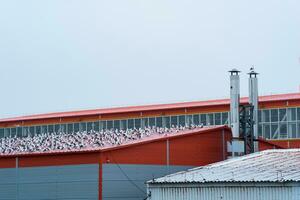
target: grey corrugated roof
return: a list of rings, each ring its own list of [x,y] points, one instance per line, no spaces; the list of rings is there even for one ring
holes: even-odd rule
[[[300,181],[300,149],[289,149],[287,150],[268,150],[244,156],[235,158],[205,166],[191,169],[187,171],[180,172],[150,181],[147,183],[195,183],[230,182],[279,182]]]

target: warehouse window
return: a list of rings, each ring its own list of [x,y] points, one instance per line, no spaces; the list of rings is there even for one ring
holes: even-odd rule
[[[196,114],[194,115],[193,116],[193,122],[195,125],[199,125],[200,123],[199,117],[201,117],[197,114]]]
[[[4,129],[2,128],[0,128],[0,138],[3,138],[4,136]]]
[[[286,116],[287,112],[286,114],[286,109],[279,109],[279,117],[280,121],[287,121],[287,114]]]
[[[296,121],[296,112],[297,112],[296,108],[289,108],[288,111],[288,121]]]
[[[42,133],[47,133],[48,131],[48,126],[47,125],[43,125],[42,128]],[[23,129],[23,134],[25,132],[25,137],[27,133],[26,131],[25,131]],[[25,127],[24,126],[24,128],[25,128]]]
[[[82,122],[79,124],[80,128],[79,126],[79,131],[86,131],[87,130],[87,126],[85,122]]]
[[[54,126],[52,125],[48,125],[48,131],[49,133],[53,133],[54,131]],[[30,132],[31,132],[31,131],[30,130]]]
[[[120,120],[114,120],[113,123],[114,127],[113,125],[114,129],[118,129],[119,131],[120,127]]]
[[[175,126],[175,128],[178,124],[178,116],[171,116],[171,126]]]
[[[279,136],[279,128],[278,123],[272,123],[271,126],[271,132],[272,136],[271,134],[271,139],[277,139]]]
[[[280,129],[279,127],[280,131],[280,137],[278,138],[287,138],[288,137],[287,130],[287,123],[280,123]]]
[[[134,121],[135,125],[135,129],[136,127],[137,129],[141,128],[141,119],[135,119]]]
[[[41,133],[41,126],[36,126],[36,135],[42,134]]]
[[[127,128],[127,120],[121,120],[120,127],[122,130],[126,130]]]
[[[180,117],[179,115],[179,126],[185,126],[186,125],[185,122],[185,115],[181,115]]]
[[[205,126],[207,124],[206,121],[206,114],[201,114],[200,116],[201,124],[203,124]]]
[[[156,120],[156,126],[158,127],[162,127],[162,117],[157,117]]]
[[[258,112],[258,122],[262,122],[262,111],[260,109]]]
[[[75,133],[79,132],[79,123],[74,123],[74,131]]]
[[[221,123],[221,113],[215,113],[215,125],[221,125],[222,121]]]
[[[133,129],[134,127],[134,119],[128,119],[128,129]]]
[[[223,112],[222,115],[222,124],[225,124],[223,125],[228,124],[229,124],[228,118],[229,114],[228,112]]]
[[[60,127],[60,131],[64,133],[66,133],[67,128],[65,127],[68,125],[64,124],[61,124]]]
[[[262,126],[260,123],[258,126],[258,135],[259,137],[263,137],[263,131]]]
[[[148,125],[148,118],[143,118],[142,121],[142,128],[148,127],[149,123]]]
[[[270,122],[270,110],[263,110],[262,112],[262,116],[263,122]]]
[[[271,109],[271,122],[278,122],[279,120],[279,118],[278,109]]]
[[[107,121],[107,127],[105,127],[109,130],[113,128],[113,121],[109,120],[111,121]]]
[[[23,137],[22,131],[23,127],[17,127],[17,136],[19,137]]]
[[[214,114],[212,113],[208,114],[207,115],[207,125],[214,125]]]
[[[67,132],[70,134],[74,132],[73,124],[67,124]]]
[[[297,120],[300,121],[300,107],[298,108],[297,109]],[[299,134],[299,136],[300,136],[300,135]]]
[[[60,124],[55,124],[54,128],[56,133],[60,133],[61,132],[60,128]]]
[[[34,136],[35,134],[35,128],[36,127],[33,126],[29,127],[29,131],[31,136]],[[52,127],[53,127],[53,126],[52,125]]]
[[[163,127],[171,128],[170,127],[170,117],[168,116],[164,117],[163,118]]]
[[[288,138],[297,138],[297,130],[296,123],[294,122],[290,123],[288,123]]]
[[[193,116],[191,115],[187,115],[186,118],[186,123],[188,126],[192,124],[194,124],[193,121]]]
[[[107,129],[107,125],[106,121],[100,121],[100,130],[104,130]]]
[[[266,123],[268,124],[264,124],[263,127],[263,132],[264,138],[271,138],[270,130],[271,132],[270,128],[270,124]]]
[[[16,128],[11,128],[11,137],[15,137],[17,135],[17,131]]]
[[[156,126],[156,122],[155,118],[149,118],[149,126],[151,127]]]
[[[87,132],[92,132],[90,131],[94,130],[94,126],[93,122],[87,122]]]

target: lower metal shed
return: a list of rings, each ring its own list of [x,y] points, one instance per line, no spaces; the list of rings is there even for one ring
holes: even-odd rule
[[[148,190],[149,200],[227,200],[286,200],[300,200],[300,149],[290,149],[288,150],[268,150],[241,157],[228,160],[202,167],[196,168],[173,174],[160,178],[148,181]]]
[[[0,155],[0,200],[115,200],[140,200],[145,199],[147,195],[145,181],[198,166],[202,166],[211,163],[223,160],[227,158],[227,142],[231,141],[231,132],[229,128],[225,126],[217,126],[219,127],[202,128],[166,135],[158,135],[118,146],[78,151],[21,154],[7,155]]]

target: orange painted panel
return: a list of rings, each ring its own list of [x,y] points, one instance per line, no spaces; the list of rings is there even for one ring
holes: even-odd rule
[[[16,164],[16,159],[14,158],[1,158],[0,163],[0,168],[15,168]]]
[[[230,139],[229,134],[226,130],[224,133],[224,144],[223,141],[223,137],[221,133],[222,129],[218,131],[210,132],[201,134],[193,135],[181,138],[170,139],[170,165],[186,165],[199,166],[204,165],[223,160],[228,156],[226,154],[227,150],[227,143]]]
[[[144,144],[128,147],[129,148],[118,149],[101,153],[101,159],[103,163],[109,163],[130,164],[152,164],[163,165],[167,163],[166,160],[166,142],[164,141],[158,141],[150,143]]]
[[[66,165],[87,164],[93,164],[100,163],[100,153],[75,153],[73,154],[52,155],[42,155],[30,156],[20,157],[19,160],[19,166],[22,167],[28,167],[49,166]]]

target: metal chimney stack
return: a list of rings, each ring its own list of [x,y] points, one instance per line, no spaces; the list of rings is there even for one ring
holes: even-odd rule
[[[253,134],[254,132],[254,138],[257,139],[258,137],[258,81],[257,76],[259,74],[255,72],[253,67],[252,69],[251,67],[249,75],[249,104],[253,106],[253,119],[254,123],[253,127],[254,129]]]
[[[239,115],[240,95],[240,82],[239,73],[241,72],[236,69],[232,69],[230,72],[230,121],[232,132],[233,138],[237,138],[240,136]]]

